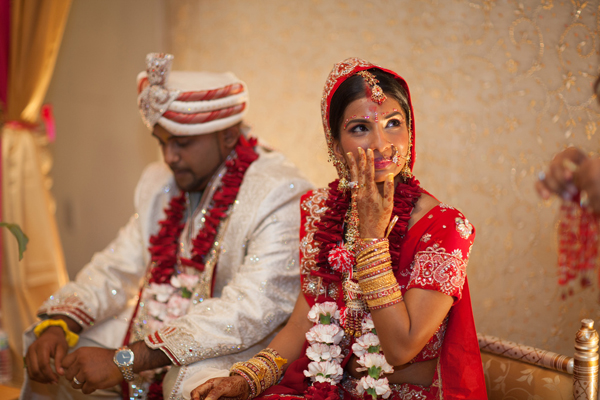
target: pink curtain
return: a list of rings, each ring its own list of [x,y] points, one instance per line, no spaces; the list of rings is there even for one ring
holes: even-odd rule
[[[6,109],[8,76],[10,37],[10,0],[0,0],[0,131],[4,120],[3,116]],[[2,155],[1,141],[0,142],[0,221],[2,221],[2,164],[1,153]],[[3,246],[0,246],[0,278],[3,264]],[[0,243],[3,243],[3,232],[0,230]]]
[[[7,86],[8,64],[10,36],[10,0],[0,0],[0,104],[0,110],[6,110]]]

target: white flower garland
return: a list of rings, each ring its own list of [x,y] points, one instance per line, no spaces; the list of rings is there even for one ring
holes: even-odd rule
[[[181,274],[172,276],[169,283],[160,284],[156,283],[151,283],[146,287],[144,295],[149,315],[147,323],[152,332],[158,330],[164,325],[186,314],[189,307],[191,297],[195,286],[199,280],[199,276],[182,273]]]
[[[340,325],[340,312],[335,302],[316,303],[308,313],[308,319],[315,324],[306,334],[306,338],[310,344],[306,351],[306,355],[311,361],[304,373],[305,377],[310,377],[313,382],[327,382],[334,385],[340,382],[343,376],[343,370],[340,364],[343,360],[339,343],[343,339],[344,332]],[[357,371],[367,371],[368,375],[361,378],[357,385],[357,390],[360,394],[369,393],[374,400],[379,396],[387,399],[391,394],[388,379],[381,375],[393,373],[393,367],[388,364],[384,356],[380,351],[380,343],[370,314],[367,314],[362,322],[362,334],[352,346],[352,350],[359,358],[358,362],[361,367]]]
[[[367,371],[367,375],[362,377],[357,385],[357,390],[362,396],[366,391],[374,400],[379,396],[386,399],[391,395],[391,391],[388,379],[382,375],[394,373],[393,367],[388,363],[381,351],[380,341],[377,336],[373,321],[370,313],[367,313],[362,322],[362,334],[352,346],[353,353],[359,357],[358,363],[363,367],[356,370],[359,371]]]
[[[334,385],[340,382],[343,376],[343,370],[340,365],[343,358],[341,354],[341,347],[337,345],[342,340],[344,333],[343,329],[339,325],[339,319],[340,315],[336,303],[332,302],[316,303],[308,313],[308,319],[315,324],[306,334],[306,338],[310,344],[306,351],[306,355],[311,361],[308,365],[308,369],[304,371],[304,375],[311,378],[312,382],[327,382]]]

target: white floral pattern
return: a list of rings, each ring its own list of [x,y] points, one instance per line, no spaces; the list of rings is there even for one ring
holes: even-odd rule
[[[455,220],[456,224],[456,228],[460,235],[463,239],[467,239],[470,237],[473,232],[473,227],[466,218],[464,218],[456,217]]]

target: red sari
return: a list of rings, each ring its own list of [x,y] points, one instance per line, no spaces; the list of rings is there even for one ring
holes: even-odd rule
[[[445,204],[439,204],[414,224],[404,237],[390,238],[390,247],[399,251],[399,262],[392,267],[403,294],[410,288],[436,290],[454,297],[455,301],[448,315],[424,348],[410,363],[439,358],[438,364],[432,385],[428,387],[408,384],[391,384],[392,392],[390,399],[487,399],[483,371],[472,313],[468,284],[466,280],[466,266],[475,235],[474,229],[461,212]],[[326,203],[329,193],[325,188],[305,194],[301,202],[301,228],[300,261],[302,281],[302,290],[310,307],[317,302],[334,301],[341,307],[344,303],[341,284],[342,276],[330,270],[325,271],[317,266],[319,255],[319,238],[323,238],[323,233],[318,228],[320,219],[329,219]],[[258,398],[266,399],[293,398],[329,399],[336,398],[331,394],[309,390],[312,382],[302,374],[311,361],[304,355],[289,366],[280,384],[270,388]],[[355,380],[345,373],[344,379],[338,386],[338,394],[345,399],[363,398],[355,392]],[[352,355],[352,338],[344,337],[340,345],[345,356],[343,367]],[[301,354],[305,354],[307,346],[306,341]]]

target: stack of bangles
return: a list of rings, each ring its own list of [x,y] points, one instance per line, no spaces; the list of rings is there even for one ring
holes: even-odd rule
[[[250,387],[250,394],[249,399],[257,396],[263,392],[268,388],[276,384],[283,374],[283,367],[288,361],[283,358],[274,350],[270,348],[266,348],[258,353],[251,359],[245,362],[239,362],[234,364],[230,370],[230,375],[237,374],[243,377]]]
[[[357,249],[356,256],[356,271],[355,276],[363,293],[363,298],[371,310],[385,308],[401,302],[403,299],[400,287],[393,273],[391,265],[391,256],[389,252],[389,242],[387,238],[379,238],[377,239],[362,239]]]

